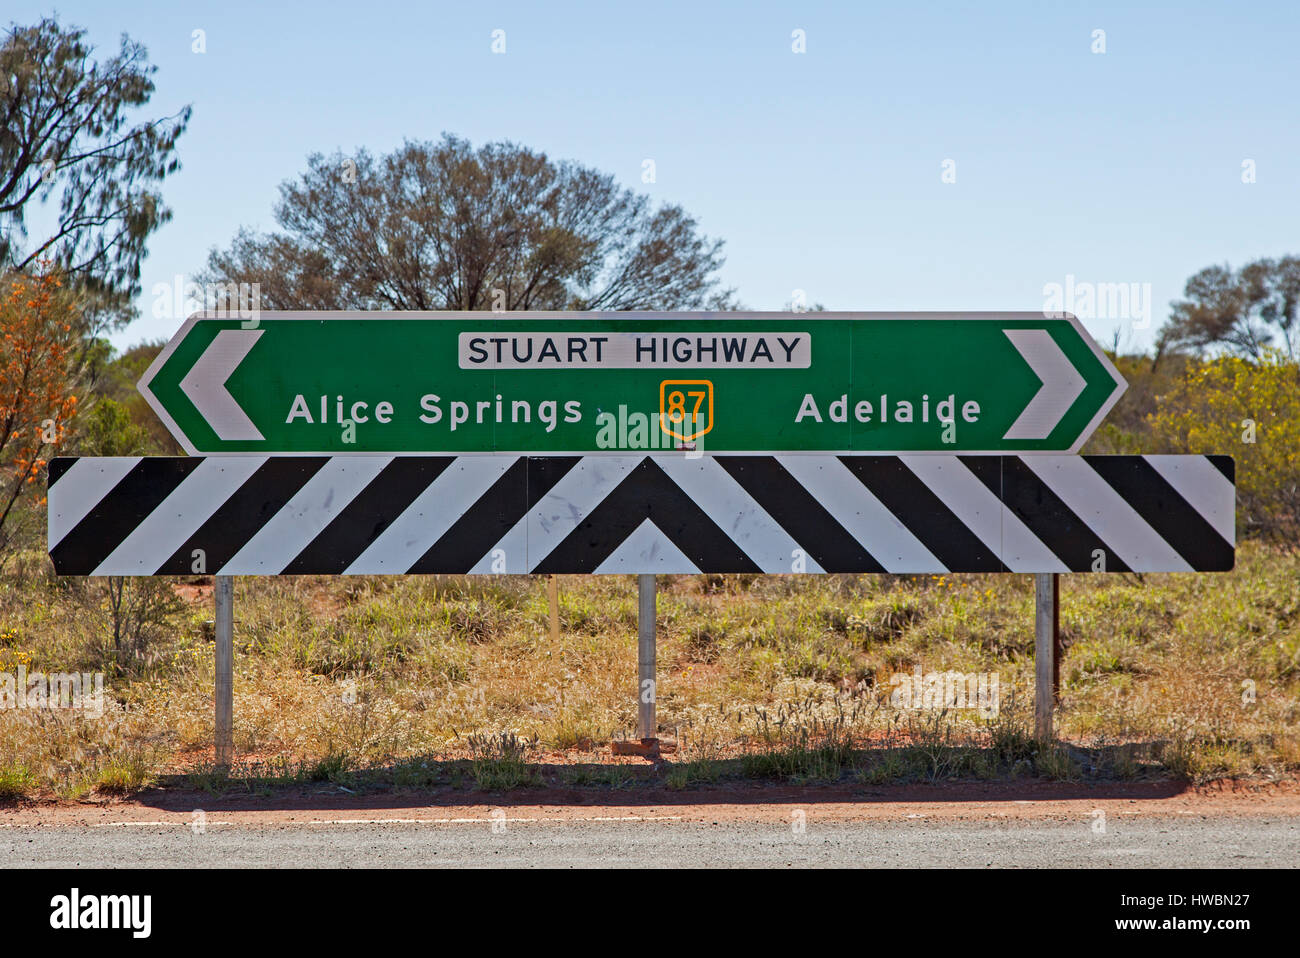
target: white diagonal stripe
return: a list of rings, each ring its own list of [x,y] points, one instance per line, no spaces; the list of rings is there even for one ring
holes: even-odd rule
[[[219,570],[217,574],[278,574],[365,488],[393,457],[341,456],[332,458]]]
[[[519,458],[511,456],[461,456],[445,468],[429,486],[417,496],[395,521],[377,537],[371,545],[349,565],[343,574],[405,574],[428,550]]]
[[[151,575],[172,556],[230,497],[267,461],[263,457],[222,456],[204,459],[103,561],[92,574],[97,575]]]
[[[836,456],[789,455],[777,457],[781,465],[890,573],[944,572],[946,568],[903,524]]]
[[[1143,457],[1178,493],[1230,544],[1235,544],[1235,487],[1205,456],[1181,455],[1148,455]]]
[[[1066,564],[1047,548],[1011,510],[1006,508],[992,491],[955,456],[907,455],[900,457],[908,468],[1013,572],[1068,572]]]
[[[648,517],[629,535],[593,570],[594,574],[622,573],[627,574],[695,574],[701,571]]]
[[[530,570],[536,567],[618,486],[645,457],[639,456],[590,456],[581,458],[516,525],[497,547],[505,549],[508,562],[521,541],[526,549],[526,568]]]
[[[717,524],[754,563],[767,573],[790,573],[796,551],[804,553],[805,572],[820,573],[824,571],[807,553],[744,489],[717,461],[710,457],[696,459],[675,456],[655,459],[665,474]]]
[[[77,459],[56,483],[50,488],[48,506],[47,544],[50,550],[91,512],[106,495],[141,461],[141,457],[94,457]]]
[[[1136,510],[1079,456],[1044,456],[1030,455],[1019,458],[1133,571],[1192,571],[1191,567],[1173,547],[1155,532]]]

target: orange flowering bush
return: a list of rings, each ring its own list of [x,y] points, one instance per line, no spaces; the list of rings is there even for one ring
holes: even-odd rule
[[[57,271],[48,270],[35,275],[12,273],[0,279],[0,553],[14,541],[13,514],[16,505],[28,489],[35,486],[50,455],[64,440],[78,401],[73,393],[73,358],[79,338],[74,327],[75,305]]]

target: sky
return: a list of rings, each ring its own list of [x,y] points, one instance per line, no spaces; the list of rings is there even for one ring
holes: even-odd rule
[[[789,3],[331,2],[92,0],[46,4],[9,0],[0,19],[27,24],[55,11],[107,54],[123,32],[145,45],[158,70],[149,111],[158,116],[191,104],[194,115],[178,149],[183,168],[162,186],[174,219],[152,237],[142,273],[141,317],[113,338],[118,347],[171,336],[182,322],[152,291],[201,270],[212,247],[226,247],[240,226],[270,231],[279,184],[302,173],[311,152],[383,151],[450,131],[476,144],[505,139],[604,170],[655,201],[683,205],[707,235],[726,240],[722,277],[747,308],[769,310],[800,301],[839,310],[1073,309],[1100,343],[1146,350],[1188,277],[1206,266],[1300,252],[1300,131],[1294,98],[1300,87],[1300,3]],[[1084,295],[1101,284],[1128,284],[1129,301]]]

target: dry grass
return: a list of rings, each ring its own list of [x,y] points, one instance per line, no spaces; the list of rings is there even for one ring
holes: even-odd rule
[[[1058,779],[1174,774],[1195,779],[1281,773],[1300,767],[1300,556],[1247,544],[1233,574],[1064,577],[1061,747],[1037,749],[1024,726],[1032,684],[1032,585],[1028,576],[675,577],[661,580],[659,715],[662,733],[682,746],[657,779],[678,788],[738,775],[795,781],[933,779],[1031,774]],[[558,781],[623,787],[641,776],[595,751],[634,728],[635,587],[631,577],[562,577],[560,642],[549,641],[545,583],[524,577],[278,578],[237,580],[235,737],[243,781],[377,781],[399,787],[453,784],[492,789],[536,784],[540,766],[574,763]],[[106,662],[103,613],[36,562],[27,560],[0,579],[0,670],[106,670],[106,710],[101,718],[55,711],[0,710],[0,797],[51,792],[72,799],[94,791],[129,791],[176,772],[217,788],[227,779],[212,767],[212,665],[208,607],[199,602],[167,617],[163,638],[128,663]],[[993,721],[971,711],[901,712],[888,706],[889,676],[914,669],[999,673],[1003,708]]]

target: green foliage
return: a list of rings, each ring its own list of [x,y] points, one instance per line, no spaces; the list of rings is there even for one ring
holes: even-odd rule
[[[1274,350],[1264,349],[1258,361],[1227,357],[1189,364],[1186,371],[1160,399],[1159,408],[1149,419],[1159,451],[1190,453],[1226,453],[1235,456],[1239,525],[1245,534],[1257,534],[1294,544],[1300,537],[1300,365]]]
[[[94,408],[94,404],[102,400],[111,400],[119,406],[131,423],[145,434],[140,449],[154,455],[179,455],[182,450],[136,388],[136,384],[164,346],[162,341],[141,342],[118,353],[106,338],[97,338],[87,343],[83,363],[83,390],[87,399],[86,408]],[[84,431],[84,422],[78,426]]]
[[[497,735],[470,735],[468,741],[472,756],[471,768],[477,787],[485,791],[497,791],[541,784],[537,768],[527,761],[527,754],[536,747],[536,741],[524,741],[511,732],[503,732]]]
[[[153,764],[143,750],[133,749],[112,757],[99,771],[95,786],[100,791],[112,794],[126,794],[142,789],[153,782]]]
[[[1080,767],[1070,754],[1068,747],[1059,745],[1040,749],[1035,756],[1034,763],[1037,774],[1046,779],[1056,781],[1071,781],[1080,777]]]
[[[722,776],[722,768],[719,762],[708,759],[697,759],[689,761],[676,763],[669,769],[665,779],[665,784],[669,789],[680,790],[695,785],[716,783]]]
[[[145,428],[133,421],[125,408],[114,400],[105,398],[97,402],[89,414],[78,421],[79,429],[77,454],[89,456],[127,456],[147,454],[152,451],[150,438]]]
[[[851,767],[854,751],[848,739],[829,736],[819,741],[801,740],[788,743],[779,748],[746,754],[740,759],[744,776],[751,778],[787,780],[799,783],[815,781],[836,781]]]
[[[307,772],[307,780],[314,782],[331,782],[337,784],[349,781],[349,771],[354,761],[346,753],[331,751],[319,759]]]
[[[19,798],[24,796],[37,785],[37,777],[22,763],[5,763],[0,765],[0,801],[8,799]]]

